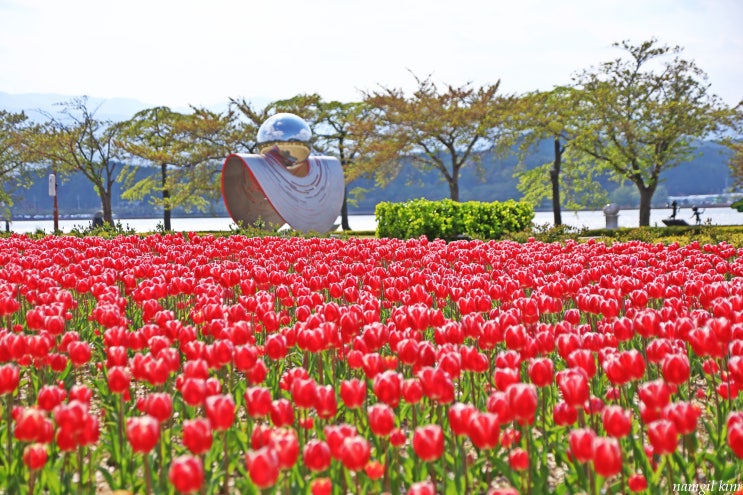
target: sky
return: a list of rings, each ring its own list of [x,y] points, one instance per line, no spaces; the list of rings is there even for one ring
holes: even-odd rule
[[[360,101],[365,92],[394,87],[410,93],[416,86],[415,77],[430,78],[438,85],[481,87],[500,82],[503,93],[518,94],[570,83],[573,74],[622,55],[612,44],[626,39],[636,44],[654,37],[664,44],[683,47],[682,57],[692,60],[708,75],[712,91],[732,106],[743,99],[743,0],[493,0],[241,0],[0,0],[0,92],[15,94],[47,93],[98,98],[132,98],[151,106],[214,106],[227,103],[231,98],[265,102],[318,92],[325,100]]]

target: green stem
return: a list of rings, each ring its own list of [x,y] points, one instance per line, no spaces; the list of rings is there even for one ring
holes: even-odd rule
[[[144,470],[145,474],[146,492],[147,495],[152,495],[152,478],[150,462],[150,458],[149,454],[144,454]]]
[[[125,485],[125,470],[123,466],[124,462],[124,399],[123,394],[119,394],[118,436],[119,448],[119,454],[118,465],[120,476],[120,481],[122,489]]]
[[[84,490],[85,486],[83,480],[83,456],[82,451],[83,447],[78,445],[77,454],[77,461],[78,477],[78,481],[80,488]]]
[[[6,434],[6,453],[7,457],[6,462],[9,469],[12,463],[13,456],[12,453],[12,434],[11,430],[12,420],[12,411],[14,404],[14,399],[13,392],[11,392],[6,395],[6,423],[7,427]]]
[[[31,470],[29,480],[29,492],[28,490],[29,495],[34,495],[34,491],[36,480],[37,470]]]
[[[222,495],[228,495],[229,477],[229,451],[228,434],[228,430],[224,430],[223,435],[224,448],[223,457],[224,455],[223,463],[223,467],[225,476],[224,483],[222,487]]]

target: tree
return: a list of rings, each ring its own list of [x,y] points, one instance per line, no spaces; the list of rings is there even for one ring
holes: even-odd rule
[[[743,141],[738,140],[732,142],[728,145],[732,151],[728,164],[730,168],[732,177],[734,181],[733,188],[738,189],[743,188]]]
[[[108,121],[100,121],[95,118],[96,111],[88,108],[86,96],[60,104],[63,109],[55,116],[47,112],[42,112],[48,120],[32,133],[26,133],[27,139],[23,142],[35,160],[49,163],[56,172],[64,176],[75,171],[82,173],[93,185],[100,198],[104,221],[113,225],[112,198],[112,189],[116,179],[117,169],[122,163],[118,160],[120,151],[114,142],[119,132],[119,124]]]
[[[356,178],[354,167],[356,161],[362,154],[371,124],[371,110],[365,102],[340,102],[336,101],[324,102],[320,99],[318,106],[317,122],[314,131],[316,137],[315,146],[320,152],[337,155],[343,169],[345,178],[345,185]],[[341,213],[341,226],[343,230],[351,230],[348,218],[348,197],[347,190],[344,190],[344,196]]]
[[[594,164],[570,159],[569,146],[573,136],[577,115],[575,111],[577,104],[572,87],[557,87],[550,91],[529,93],[517,99],[516,109],[510,123],[519,134],[522,162],[515,173],[519,180],[517,187],[523,194],[522,199],[537,204],[550,197],[553,211],[554,225],[562,225],[561,207],[565,206],[572,209],[596,205],[605,200],[606,193],[599,183],[594,179],[596,170]],[[527,169],[523,161],[524,156],[549,140],[552,151],[552,160],[532,169]],[[561,189],[565,194],[561,199]],[[566,164],[566,173],[562,172]]]
[[[370,134],[364,149],[365,158],[358,170],[373,174],[378,184],[383,185],[393,180],[406,160],[423,170],[438,170],[448,185],[451,199],[459,202],[459,177],[462,167],[469,163],[477,163],[479,157],[478,153],[504,143],[500,136],[502,124],[511,99],[498,95],[499,83],[479,88],[473,88],[468,85],[457,87],[448,86],[446,92],[440,92],[430,78],[422,79],[416,78],[418,87],[410,98],[406,97],[402,90],[385,88],[365,95],[364,102],[371,108],[377,125]]]
[[[128,121],[122,123],[118,145],[131,156],[156,166],[159,172],[136,180],[140,166],[129,166],[122,175],[125,190],[121,196],[125,199],[142,199],[151,194],[159,192],[161,197],[151,197],[152,203],[163,208],[163,228],[167,231],[171,230],[172,209],[180,206],[187,210],[194,208],[204,211],[217,190],[215,178],[209,166],[210,161],[223,159],[228,153],[227,136],[230,128],[230,116],[194,108],[191,114],[176,113],[167,107],[156,107],[139,111]]]
[[[706,75],[695,63],[677,57],[682,48],[657,45],[657,40],[653,39],[635,46],[626,41],[614,45],[623,49],[629,57],[615,59],[579,73],[575,78],[575,86],[582,101],[578,111],[582,121],[571,144],[595,160],[619,180],[629,180],[637,187],[640,198],[639,226],[649,226],[651,201],[658,185],[660,173],[690,159],[696,149],[698,140],[705,138],[717,131],[729,111],[716,96],[710,93]],[[669,55],[676,55],[672,60],[661,63],[660,59]]]
[[[23,156],[23,135],[29,128],[25,113],[14,113],[0,110],[0,176],[3,186],[0,190],[0,217],[7,220],[10,216],[10,208],[13,204],[13,188],[28,184],[26,161]]]

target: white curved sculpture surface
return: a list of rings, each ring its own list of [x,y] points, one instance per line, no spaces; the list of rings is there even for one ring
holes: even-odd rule
[[[259,221],[269,224],[281,225],[285,223],[297,231],[322,233],[332,229],[341,211],[345,185],[341,164],[336,158],[323,156],[319,157],[310,156],[300,165],[305,168],[300,173],[292,172],[282,162],[277,150],[272,150],[265,154],[232,154],[225,159],[222,172],[222,193],[224,202],[231,217],[237,224],[252,225]]]

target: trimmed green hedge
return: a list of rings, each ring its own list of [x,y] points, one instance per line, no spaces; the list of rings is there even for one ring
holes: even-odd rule
[[[530,226],[534,216],[533,207],[527,203],[510,200],[503,202],[493,202],[489,203],[473,201],[461,203],[446,199],[438,201],[432,201],[424,199],[419,199],[400,203],[381,202],[377,204],[375,213],[378,237],[399,238],[403,239],[424,236],[432,240],[437,238],[451,240],[463,237],[477,239],[500,239],[505,233],[522,231]]]

